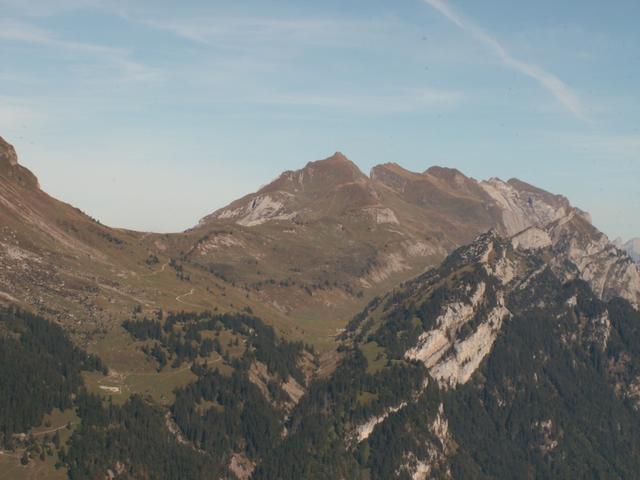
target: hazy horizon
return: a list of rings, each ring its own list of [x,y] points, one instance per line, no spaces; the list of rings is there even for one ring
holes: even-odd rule
[[[504,1],[485,2],[418,0],[394,4],[358,1],[347,7],[333,0],[316,6],[287,1],[260,3],[193,2],[177,7],[168,2],[139,2],[132,6],[117,0],[58,0],[25,2],[0,0],[4,14],[0,22],[0,135],[16,147],[21,163],[33,170],[46,191],[110,225],[146,231],[180,231],[192,226],[203,216],[262,186],[285,170],[293,170],[340,150],[365,172],[378,163],[395,162],[414,172],[436,165],[456,168],[474,179],[514,177],[569,198],[572,204],[591,213],[595,225],[612,238],[640,237],[640,221],[635,210],[640,203],[640,115],[639,111],[640,35],[633,23],[640,13],[638,2],[619,2],[614,9],[599,2],[541,2],[517,5]]]

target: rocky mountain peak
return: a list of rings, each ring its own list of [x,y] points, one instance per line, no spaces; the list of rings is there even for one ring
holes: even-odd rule
[[[5,167],[14,167],[18,166],[18,160],[16,152],[13,146],[0,137],[0,166]]]
[[[321,160],[308,162],[303,169],[285,171],[275,180],[259,190],[240,199],[202,219],[200,225],[206,224],[212,220],[232,220],[243,226],[257,226],[267,222],[300,219],[305,212],[319,212],[331,208],[338,212],[354,207],[376,203],[376,193],[369,188],[369,180],[353,162],[340,152],[336,152],[331,156]]]
[[[620,250],[603,233],[598,230],[577,210],[573,210],[566,216],[548,224],[545,228],[552,240],[554,256],[559,259],[571,261],[577,268],[580,278],[588,282],[596,295],[603,300],[609,300],[615,297],[621,297],[627,300],[636,308],[640,305],[640,270],[627,253]]]
[[[554,194],[515,178],[511,178],[506,183],[515,189],[528,199],[537,200],[553,206],[556,208],[569,207],[569,201],[565,196]]]
[[[458,169],[446,167],[436,166],[432,166],[425,170],[424,174],[432,175],[432,176],[448,180],[452,180],[458,177],[462,177],[466,178]]]
[[[355,164],[340,152],[336,152],[331,156],[324,159],[310,162],[306,164],[304,168],[297,170],[291,170],[283,172],[278,178],[258,191],[258,193],[266,193],[278,191],[283,191],[291,193],[299,191],[312,191],[327,190],[342,184],[367,180],[366,177]]]
[[[26,168],[20,165],[18,161],[18,157],[14,147],[10,144],[0,137],[0,176],[8,177],[12,181],[17,182],[24,186],[32,188],[39,188],[38,180],[33,173]]]
[[[346,155],[339,151],[336,151],[334,154],[329,157],[325,159],[325,162],[330,162],[339,163],[341,162],[352,163],[347,157]]]
[[[330,186],[341,183],[366,180],[366,177],[357,165],[340,152],[336,152],[331,156],[322,160],[310,162],[299,172],[307,175],[307,180],[315,180],[324,182],[325,186]]]

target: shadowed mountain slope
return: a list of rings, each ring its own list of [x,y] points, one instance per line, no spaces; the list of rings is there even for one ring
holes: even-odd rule
[[[305,478],[434,479],[589,478],[632,478],[640,465],[637,447],[640,436],[639,353],[640,313],[619,296],[602,302],[586,282],[575,277],[578,268],[551,244],[523,244],[522,238],[504,238],[493,231],[454,251],[440,266],[408,282],[370,303],[350,324],[342,337],[345,358],[331,378],[315,384],[293,413],[287,439],[257,469],[257,478],[286,478],[304,471]]]

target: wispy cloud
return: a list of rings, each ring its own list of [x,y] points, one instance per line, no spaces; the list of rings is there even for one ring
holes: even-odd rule
[[[92,8],[100,6],[105,2],[102,0],[0,0],[0,7],[5,11],[11,11],[32,17],[44,17],[85,8]]]
[[[104,61],[119,71],[119,80],[136,81],[145,81],[157,79],[161,76],[158,71],[133,60],[129,52],[123,49],[90,43],[72,41],[61,39],[46,30],[30,24],[16,21],[10,19],[0,20],[0,40],[6,40],[34,44],[45,47],[74,52],[87,55],[93,60]]]
[[[459,28],[473,36],[477,40],[487,46],[498,56],[505,65],[535,80],[548,91],[569,111],[578,118],[586,119],[585,109],[577,95],[568,85],[555,75],[537,66],[514,57],[500,41],[472,21],[464,17],[453,9],[446,0],[422,0],[436,10]]]
[[[170,32],[184,39],[219,49],[241,50],[248,49],[256,51],[275,45],[291,50],[305,46],[340,47],[351,46],[366,47],[371,45],[373,40],[385,36],[393,29],[398,27],[397,23],[390,19],[369,20],[336,18],[292,18],[204,15],[199,18],[188,17],[182,18],[143,18],[130,14],[126,14],[121,11],[119,14],[131,21],[156,29]]]

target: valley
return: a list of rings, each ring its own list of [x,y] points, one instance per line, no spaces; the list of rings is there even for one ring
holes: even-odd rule
[[[282,174],[268,185],[208,215],[184,233],[160,234],[111,228],[41,191],[36,177],[19,163],[14,147],[0,139],[0,328],[5,379],[26,390],[30,378],[61,394],[47,403],[22,404],[19,425],[5,413],[19,408],[7,402],[1,427],[6,450],[0,468],[19,478],[116,478],[343,479],[554,478],[629,478],[640,466],[640,456],[634,449],[640,434],[640,358],[636,347],[640,341],[640,270],[632,258],[592,225],[589,215],[561,197],[515,179],[477,181],[454,169],[432,167],[419,174],[392,163],[375,166],[367,176],[341,152]],[[52,368],[41,371],[26,358],[33,347]],[[70,428],[51,446],[61,418],[70,419]],[[14,372],[27,372],[24,381]]]

